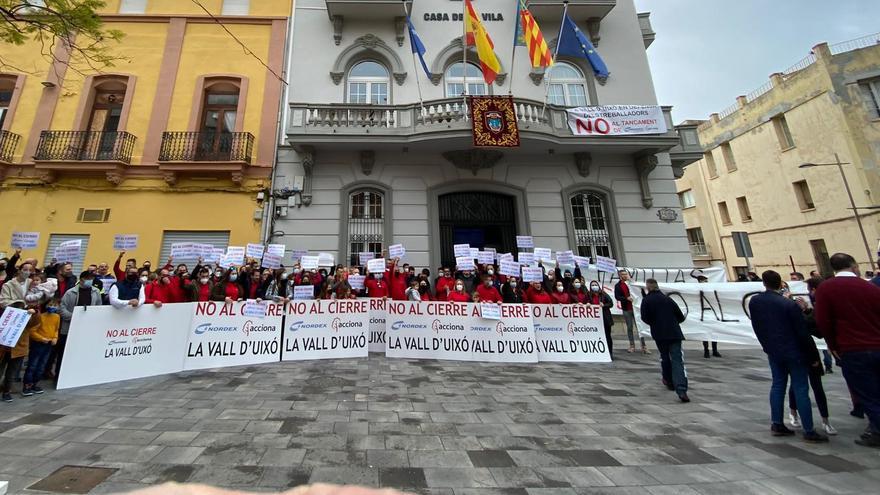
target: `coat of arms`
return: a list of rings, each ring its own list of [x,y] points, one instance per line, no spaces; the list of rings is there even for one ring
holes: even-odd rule
[[[473,129],[474,146],[483,147],[515,147],[520,145],[515,109],[512,98],[508,96],[473,96],[469,99]]]

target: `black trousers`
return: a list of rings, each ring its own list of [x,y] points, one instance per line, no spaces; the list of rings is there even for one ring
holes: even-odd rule
[[[0,377],[2,377],[2,381],[0,381],[0,392],[5,393],[10,393],[13,380],[20,370],[24,360],[24,357],[12,358],[11,353],[7,350],[0,361]]]
[[[822,418],[829,418],[829,412],[827,400],[822,381],[822,376],[823,372],[821,368],[810,366],[808,378],[810,386],[813,392],[818,409]],[[789,385],[789,405],[790,409],[797,410],[795,395],[793,390]]]

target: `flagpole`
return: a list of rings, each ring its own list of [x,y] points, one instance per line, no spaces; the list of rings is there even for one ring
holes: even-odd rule
[[[415,79],[416,78],[418,95],[422,114],[420,117],[423,117],[424,111],[424,106],[418,73],[419,72],[416,60],[416,55],[412,48],[414,44],[412,38],[412,33],[409,28],[411,21],[409,12],[406,4],[408,0],[402,0],[402,3],[408,25],[407,28],[410,39],[411,48]]]
[[[518,38],[517,33],[519,33],[522,27],[520,5],[522,0],[515,0],[517,3],[517,10],[512,48],[511,55],[511,61],[509,73],[510,84],[509,85],[509,95],[512,96],[513,76],[515,74],[514,70],[515,66],[515,51],[517,46]]]
[[[468,49],[467,40],[467,23],[469,19],[469,14],[467,6],[467,0],[462,0],[463,8],[463,33],[462,37],[463,53],[463,94],[462,92],[464,106],[463,109],[463,113],[466,120],[467,117],[467,97],[469,93],[467,78],[467,47]]]
[[[563,29],[565,24],[565,20],[567,15],[568,0],[563,0],[563,14],[560,23],[559,32],[557,38],[557,42],[552,59],[554,65],[558,54],[558,50],[561,42]],[[549,96],[550,74],[553,64],[549,68],[550,70],[545,69],[545,75],[544,79],[545,87],[545,97],[541,116],[543,119],[546,110],[547,102]]]

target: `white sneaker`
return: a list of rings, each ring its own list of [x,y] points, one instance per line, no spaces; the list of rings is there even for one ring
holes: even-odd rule
[[[828,423],[824,423],[824,431],[825,431],[827,435],[831,436],[836,435],[838,434],[837,430],[831,425]]]
[[[798,417],[790,413],[789,418],[790,424],[792,428],[800,428],[801,424]]]

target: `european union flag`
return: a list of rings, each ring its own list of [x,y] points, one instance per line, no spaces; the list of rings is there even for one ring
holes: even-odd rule
[[[607,78],[610,74],[607,67],[593,45],[567,14],[565,14],[562,23],[558,45],[557,54],[567,55],[572,57],[583,58],[587,59],[592,67],[596,76],[602,78]]]
[[[412,24],[409,16],[407,16],[407,21],[411,48],[412,52],[418,54],[419,59],[424,70],[429,80],[432,76],[432,75],[424,59],[424,55],[426,52],[426,48],[417,34]]]

